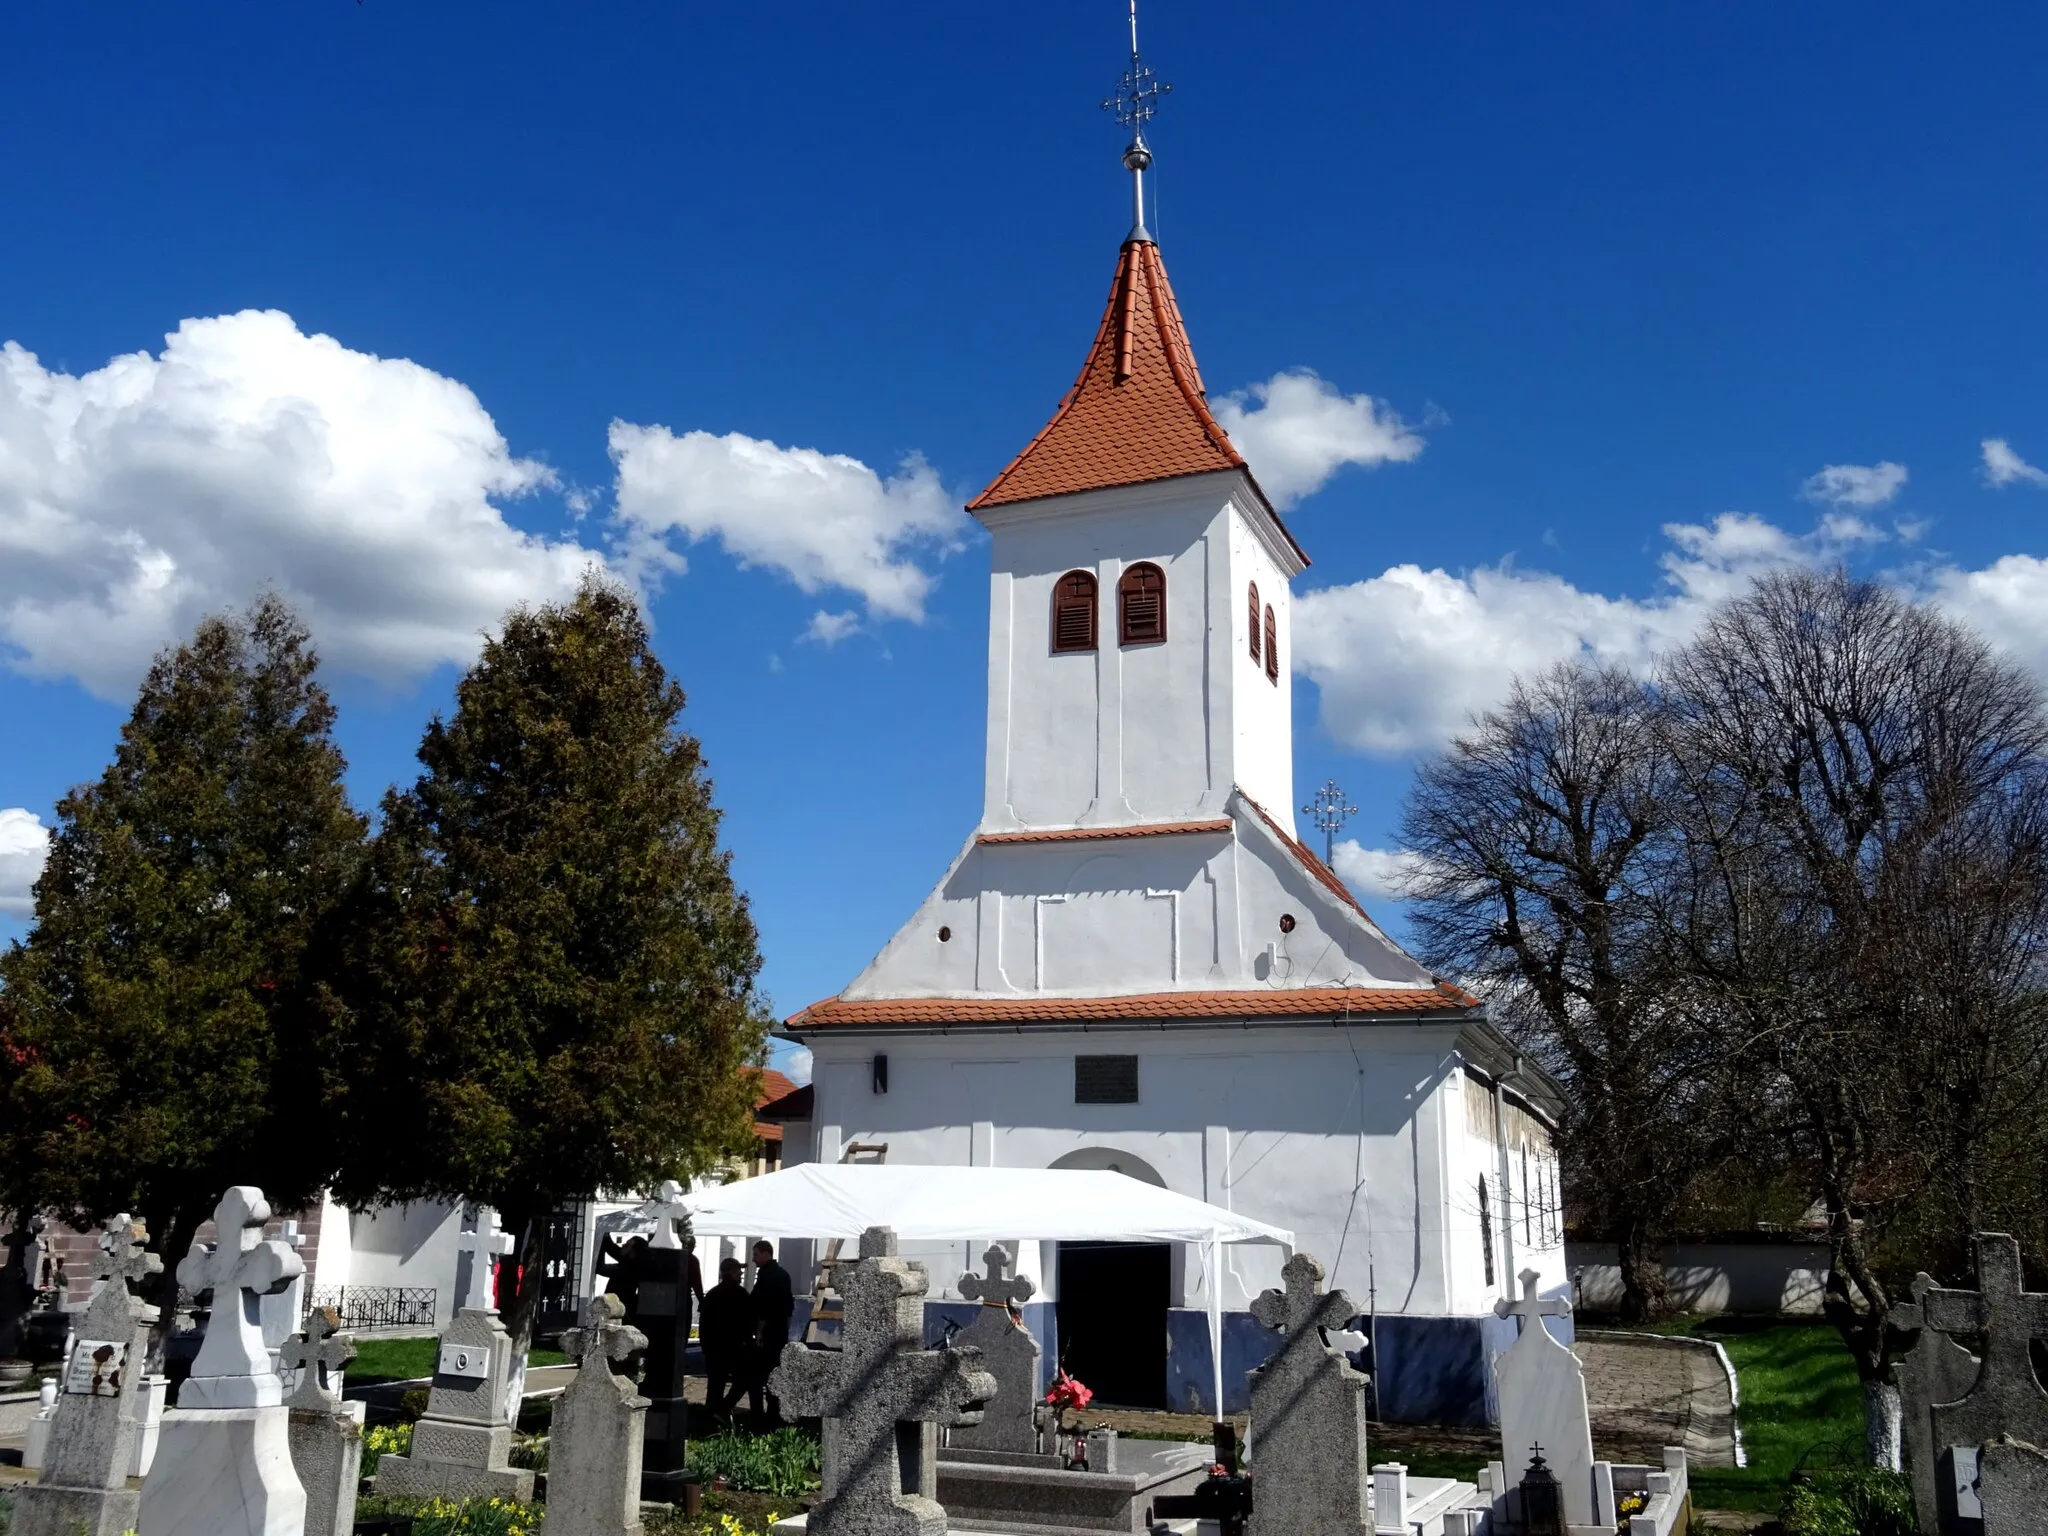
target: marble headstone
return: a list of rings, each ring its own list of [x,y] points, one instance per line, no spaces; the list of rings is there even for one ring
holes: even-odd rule
[[[679,1501],[687,1475],[686,1355],[692,1326],[693,1298],[689,1279],[695,1242],[688,1230],[689,1211],[679,1182],[667,1179],[641,1210],[652,1218],[653,1230],[641,1263],[636,1320],[644,1338],[645,1362],[639,1389],[648,1401],[644,1415],[642,1459],[642,1497],[653,1502]]]
[[[133,1420],[156,1310],[134,1299],[129,1284],[161,1271],[161,1259],[144,1251],[141,1226],[123,1213],[102,1228],[93,1270],[102,1283],[77,1327],[43,1443],[37,1484],[17,1490],[12,1536],[120,1536],[137,1524],[138,1495],[127,1486],[135,1433]]]
[[[1911,1283],[1911,1301],[1894,1306],[1889,1319],[1893,1327],[1917,1335],[1912,1345],[1898,1360],[1901,1407],[1902,1464],[1912,1484],[1920,1529],[1938,1531],[1944,1502],[1938,1480],[1950,1474],[1934,1440],[1933,1405],[1961,1401],[1975,1384],[1981,1362],[1939,1329],[1926,1326],[1924,1304],[1926,1293],[1935,1288],[1933,1280],[1923,1273]]]
[[[836,1279],[844,1304],[841,1350],[813,1351],[797,1340],[786,1345],[768,1386],[793,1415],[821,1417],[836,1426],[836,1475],[830,1491],[811,1510],[806,1528],[811,1536],[947,1536],[945,1510],[924,1492],[929,1425],[973,1425],[997,1387],[972,1350],[923,1348],[923,1303],[929,1280],[922,1266],[900,1259],[893,1230],[878,1226],[862,1233],[857,1264],[841,1268]]]
[[[1040,1344],[1010,1310],[1028,1301],[1036,1289],[1028,1277],[1006,1275],[1011,1256],[1001,1244],[992,1244],[984,1254],[986,1275],[963,1274],[957,1283],[962,1298],[983,1303],[976,1318],[954,1340],[955,1346],[980,1350],[980,1366],[996,1380],[996,1395],[986,1403],[980,1424],[954,1427],[950,1436],[952,1445],[970,1449],[1028,1453],[1039,1451],[1037,1420]]]
[[[1522,1270],[1523,1297],[1518,1301],[1498,1300],[1495,1315],[1521,1318],[1520,1338],[1495,1361],[1504,1465],[1526,1467],[1537,1445],[1559,1483],[1567,1524],[1595,1524],[1590,1419],[1582,1365],[1573,1352],[1550,1335],[1542,1320],[1544,1316],[1570,1316],[1571,1304],[1562,1298],[1544,1298],[1537,1295],[1538,1275],[1535,1270]]]
[[[1342,1329],[1357,1312],[1344,1291],[1324,1292],[1322,1266],[1307,1253],[1297,1253],[1283,1266],[1283,1289],[1264,1291],[1251,1305],[1254,1319],[1283,1335],[1277,1351],[1250,1375],[1251,1433],[1257,1456],[1257,1491],[1249,1526],[1251,1536],[1293,1536],[1300,1532],[1357,1530],[1367,1518],[1367,1491],[1371,1480],[1365,1396],[1367,1378],[1323,1338],[1325,1329]]]
[[[556,1407],[551,1426],[546,1530],[550,1536],[641,1536],[642,1433],[649,1400],[637,1394],[631,1381],[612,1372],[612,1361],[623,1361],[646,1346],[641,1330],[623,1324],[623,1303],[616,1297],[602,1293],[586,1302],[581,1326],[568,1331],[563,1344],[578,1364],[574,1378]]]
[[[532,1499],[534,1473],[508,1465],[513,1433],[501,1410],[510,1373],[511,1340],[495,1311],[465,1308],[442,1337],[425,1413],[415,1426],[409,1455],[386,1455],[379,1460],[374,1489],[379,1496],[419,1498],[512,1497],[524,1502]]]
[[[289,1243],[261,1236],[271,1210],[260,1188],[235,1185],[215,1209],[216,1244],[195,1246],[178,1267],[179,1284],[196,1295],[210,1290],[213,1298],[207,1329],[176,1406],[163,1416],[156,1456],[142,1488],[138,1525],[141,1536],[301,1536],[307,1505],[292,1464],[283,1388],[261,1331],[261,1297],[282,1292],[303,1273],[303,1263]]]
[[[280,1352],[283,1363],[297,1372],[297,1385],[287,1399],[291,1459],[307,1500],[305,1536],[349,1536],[353,1530],[362,1451],[363,1403],[344,1404],[333,1385],[357,1353],[353,1337],[339,1331],[339,1316],[332,1308],[317,1308],[308,1315],[304,1330],[286,1341]]]

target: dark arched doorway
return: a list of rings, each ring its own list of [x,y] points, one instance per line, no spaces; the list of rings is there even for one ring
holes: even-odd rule
[[[1156,1409],[1166,1407],[1168,1316],[1171,1299],[1172,1253],[1170,1244],[1127,1242],[1063,1242],[1059,1244],[1056,1311],[1059,1364],[1090,1389],[1103,1406]],[[1052,1167],[1101,1169],[1119,1172],[1163,1189],[1165,1183],[1145,1161],[1111,1149],[1090,1148],[1060,1159]]]

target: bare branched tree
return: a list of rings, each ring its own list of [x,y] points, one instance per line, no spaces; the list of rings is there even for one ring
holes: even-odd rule
[[[1815,1176],[1832,1256],[1825,1309],[1852,1352],[1865,1387],[1871,1460],[1896,1466],[1898,1413],[1886,1316],[1893,1299],[1875,1254],[1896,1223],[1934,1218],[1954,1246],[1983,1216],[1986,1154],[2040,1099],[2043,935],[2043,761],[2048,723],[2037,688],[1966,629],[1886,588],[1837,573],[1786,572],[1763,577],[1670,660],[1662,682],[1671,752],[1669,872],[1658,882],[1694,988],[1726,1033],[1723,1054],[1753,1087],[1760,1121],[1776,1117]]]
[[[1628,674],[1572,663],[1516,685],[1508,700],[1420,770],[1404,816],[1404,842],[1420,859],[1409,886],[1413,924],[1428,962],[1487,990],[1497,1019],[1568,1088],[1569,1109],[1561,1140],[1577,1206],[1617,1240],[1626,1315],[1640,1321],[1664,1311],[1667,1297],[1659,1248],[1687,1187],[1704,1167],[1702,1098],[1713,1078],[1708,1046],[1688,1009],[1646,876],[1668,866],[1668,750],[1652,696]]]

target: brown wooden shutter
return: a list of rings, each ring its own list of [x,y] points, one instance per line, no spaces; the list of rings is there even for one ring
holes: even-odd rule
[[[1055,585],[1052,645],[1054,652],[1089,651],[1096,649],[1097,582],[1093,575],[1085,571],[1072,571],[1061,577]]]
[[[1248,610],[1249,654],[1255,662],[1259,661],[1261,654],[1261,609],[1258,590],[1256,583],[1251,583],[1248,588]]]
[[[1264,611],[1264,627],[1265,669],[1268,679],[1277,685],[1279,678],[1279,665],[1277,627],[1274,609],[1269,604]]]
[[[1162,569],[1150,563],[1140,563],[1127,568],[1119,582],[1120,638],[1122,644],[1150,643],[1166,639],[1165,580]]]

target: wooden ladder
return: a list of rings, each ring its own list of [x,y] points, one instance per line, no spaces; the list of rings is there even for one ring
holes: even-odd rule
[[[813,1280],[811,1313],[803,1334],[803,1342],[808,1345],[824,1342],[818,1325],[822,1322],[843,1323],[843,1303],[832,1285],[835,1270],[840,1261],[844,1239],[836,1237],[829,1241],[824,1255],[820,1260]],[[845,1145],[839,1160],[842,1164],[864,1162],[877,1164],[886,1163],[888,1143],[852,1142]]]

